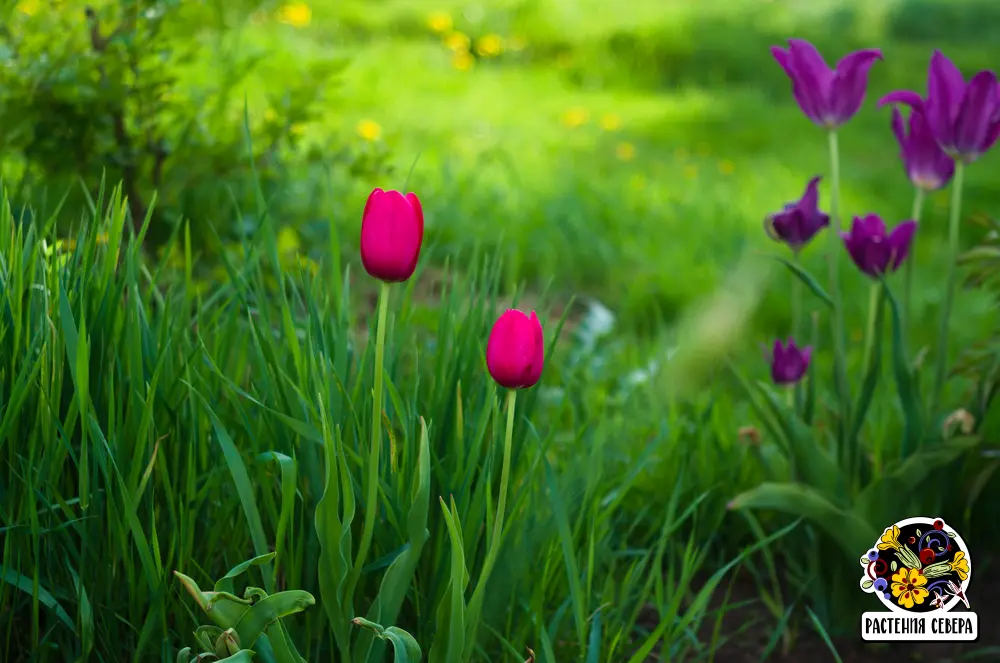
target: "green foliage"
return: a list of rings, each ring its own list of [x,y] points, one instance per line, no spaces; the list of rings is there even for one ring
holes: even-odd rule
[[[253,202],[254,190],[245,186],[247,139],[242,119],[247,93],[262,76],[281,81],[268,87],[248,128],[254,141],[252,157],[261,184],[270,198],[291,185],[288,163],[293,154],[302,168],[342,166],[361,174],[382,171],[383,165],[369,154],[342,149],[324,150],[305,144],[300,131],[326,109],[346,59],[333,52],[301,62],[290,60],[274,61],[274,49],[262,43],[246,49],[240,36],[269,5],[136,0],[66,1],[55,3],[36,2],[6,3],[0,38],[0,63],[5,73],[0,93],[0,143],[4,148],[7,182],[16,181],[14,200],[20,204],[36,203],[44,215],[46,197],[71,188],[70,206],[83,204],[81,189],[70,185],[83,176],[86,190],[96,190],[103,176],[122,181],[132,223],[138,229],[149,212],[154,215],[147,242],[153,249],[165,240],[180,218],[198,219],[191,231],[200,253],[211,254],[222,250],[209,228],[214,224],[226,238],[240,238],[254,229],[236,210]]]
[[[204,651],[191,660],[189,648],[182,649],[177,656],[178,663],[186,663],[190,660],[201,661],[225,660],[238,661],[249,660],[257,653],[251,648],[255,647],[268,652],[267,658],[277,663],[306,663],[291,641],[282,619],[292,614],[302,611],[315,603],[314,597],[306,591],[288,590],[269,595],[260,588],[247,586],[242,599],[234,594],[234,579],[255,566],[266,566],[274,557],[274,553],[262,555],[237,565],[216,583],[213,592],[202,591],[195,581],[181,573],[175,572],[177,578],[199,606],[214,622],[213,626],[199,626],[194,635]]]
[[[636,457],[621,442],[653,433],[624,400],[561,398],[538,388],[523,394],[512,422],[506,527],[495,528],[502,426],[494,385],[481,361],[485,339],[500,304],[494,262],[463,279],[447,277],[443,291],[431,299],[416,299],[412,284],[392,290],[385,355],[384,461],[375,472],[378,508],[369,561],[357,561],[356,543],[366,508],[373,356],[348,271],[283,271],[273,227],[267,222],[242,262],[226,260],[229,281],[207,289],[195,287],[190,249],[179,267],[147,263],[133,230],[120,189],[99,195],[74,245],[53,243],[54,218],[28,225],[4,213],[0,230],[3,389],[6,405],[0,420],[4,545],[0,604],[5,605],[5,661],[40,646],[59,650],[58,656],[176,657],[189,612],[168,568],[214,621],[197,640],[206,652],[285,656],[330,660],[333,640],[344,660],[380,661],[388,641],[398,657],[415,655],[407,632],[433,660],[466,661],[535,649],[538,660],[616,660],[664,645],[682,657],[703,647],[692,634],[708,613],[708,601],[724,574],[744,557],[739,552],[705,584],[696,575],[726,561],[726,551],[704,544],[724,513],[717,497],[683,481],[686,450],[654,440]],[[665,512],[647,514],[655,526],[639,528],[623,506],[638,499],[639,476],[654,463],[679,468]],[[561,324],[549,318],[545,389],[570,393],[587,366],[588,348],[556,343]],[[234,581],[249,570],[260,570],[264,588],[238,592]],[[640,619],[651,608],[660,626],[637,640]],[[311,604],[314,595],[322,607],[275,623],[273,619]],[[210,593],[197,589],[207,578],[221,577]],[[491,573],[487,568],[490,548],[497,550]]]

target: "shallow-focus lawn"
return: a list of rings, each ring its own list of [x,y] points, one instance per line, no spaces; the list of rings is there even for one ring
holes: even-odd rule
[[[867,106],[842,132],[846,213],[877,211],[893,222],[909,214],[912,198],[889,127],[889,109],[875,109],[876,98],[897,87],[922,88],[931,47],[940,46],[966,70],[989,65],[1000,52],[987,46],[989,7],[970,2],[810,3],[810,9],[790,10],[793,3],[756,0],[690,3],[633,1],[626,11],[611,1],[435,3],[388,0],[373,8],[370,2],[311,3],[312,21],[301,29],[267,20],[249,28],[252,38],[299,62],[316,54],[341,54],[350,59],[326,119],[302,131],[320,144],[361,122],[376,122],[403,180],[418,157],[409,185],[426,195],[430,237],[448,252],[481,244],[503,247],[512,282],[520,278],[598,297],[623,317],[626,326],[648,332],[717,283],[744,251],[773,248],[760,230],[763,215],[799,195],[807,177],[828,171],[824,136],[794,106],[788,81],[767,50],[790,35],[813,39],[832,62],[853,47],[879,46],[887,59],[873,68]],[[937,284],[944,245],[927,237],[943,237],[948,196],[941,192],[927,206],[917,254],[921,286]],[[1000,193],[992,184],[998,156],[994,153],[970,171],[965,221],[996,208]],[[470,63],[452,56],[445,26],[478,40],[501,37],[503,53]],[[859,326],[865,303],[862,278],[850,274],[845,286],[855,297]],[[966,318],[983,317],[985,303],[966,296],[959,306]],[[781,307],[766,307],[765,325],[781,322]],[[937,294],[923,287],[927,315],[933,315]],[[357,211],[346,205],[343,223],[355,229]],[[768,290],[768,303],[781,302],[782,285]],[[980,228],[966,222],[965,240],[976,238]]]

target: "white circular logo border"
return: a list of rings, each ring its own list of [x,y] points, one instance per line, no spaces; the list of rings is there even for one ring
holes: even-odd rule
[[[882,533],[869,550],[878,549],[878,545],[884,532],[894,526],[902,528],[904,526],[918,524],[929,524],[936,520],[941,520],[944,524],[942,531],[947,534],[949,527],[947,521],[941,518],[911,517],[896,522],[891,526],[883,529]],[[966,594],[972,576],[973,566],[970,552],[964,541],[957,531],[951,530],[954,534],[952,538],[964,553],[969,566],[969,571],[965,580],[961,581],[961,591]],[[884,592],[878,592],[872,587],[867,589],[861,588],[868,594],[874,594],[883,605],[893,612],[910,615],[919,614],[905,609],[893,601],[884,597]],[[960,600],[952,597],[940,611],[949,612],[957,605],[962,604]],[[861,579],[860,584],[870,579],[866,572]]]

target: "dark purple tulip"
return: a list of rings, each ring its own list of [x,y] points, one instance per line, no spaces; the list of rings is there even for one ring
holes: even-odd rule
[[[897,269],[907,257],[918,224],[912,220],[907,220],[900,223],[888,234],[883,220],[877,214],[870,214],[864,217],[854,217],[853,224],[849,232],[841,233],[847,250],[856,266],[864,273],[873,278]]]
[[[921,109],[915,108],[911,111],[909,122],[909,134],[904,127],[904,119],[898,108],[893,108],[892,129],[901,147],[901,156],[909,179],[916,186],[926,191],[936,190],[946,185],[953,175],[955,166],[953,161],[939,146]]]
[[[893,92],[881,99],[879,105],[899,103],[924,111],[930,129],[937,142],[948,155],[970,164],[991,148],[1000,136],[1000,86],[993,71],[984,70],[977,73],[966,83],[960,70],[939,50],[935,50],[930,61],[927,86],[927,96],[924,100],[915,92],[905,90]]]
[[[800,39],[789,39],[787,49],[776,46],[771,48],[772,54],[791,80],[795,99],[808,118],[821,127],[833,129],[847,122],[860,108],[865,98],[869,71],[874,62],[883,58],[879,49],[866,49],[851,53],[841,59],[833,70],[828,67],[822,56],[811,43]]]
[[[771,366],[771,377],[776,384],[785,385],[797,383],[803,378],[809,366],[811,357],[811,347],[798,348],[793,339],[789,338],[785,346],[780,339],[775,341],[769,359]]]
[[[765,221],[765,228],[771,238],[789,245],[796,253],[804,246],[823,228],[829,226],[830,216],[821,212],[818,207],[818,184],[822,178],[815,176],[808,182],[804,194],[799,201],[785,204],[783,210],[767,217]]]

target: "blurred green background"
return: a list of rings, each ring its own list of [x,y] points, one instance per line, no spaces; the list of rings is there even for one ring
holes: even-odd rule
[[[426,228],[424,270],[436,272],[447,262],[466,269],[484,253],[502,255],[507,288],[526,287],[531,305],[544,292],[559,301],[597,302],[610,313],[626,372],[660,365],[663,350],[690,347],[693,361],[679,363],[663,381],[663,391],[696,390],[723,352],[744,352],[760,363],[759,345],[790,329],[789,277],[761,255],[788,253],[763,234],[763,217],[800,196],[809,177],[829,172],[825,135],[796,108],[788,79],[768,51],[793,35],[812,40],[831,64],[853,49],[878,46],[886,59],[872,67],[867,103],[840,133],[845,226],[851,215],[878,212],[892,225],[910,214],[913,198],[889,125],[890,109],[876,109],[876,99],[895,88],[923,89],[930,53],[938,47],[969,73],[1000,62],[1000,7],[985,0],[930,1],[632,0],[625,9],[608,0],[492,0],[476,3],[441,0],[375,0],[326,2],[20,1],[6,4],[0,49],[0,149],[3,177],[15,200],[45,218],[62,202],[64,210],[80,210],[101,183],[124,179],[133,217],[143,218],[158,193],[146,246],[159,252],[186,219],[204,286],[228,279],[218,256],[244,254],[259,223],[257,181],[271,215],[285,228],[281,238],[288,261],[312,267],[327,255],[358,271],[357,239],[364,200],[372,187],[414,189],[424,201]],[[916,244],[915,351],[932,343],[942,300],[948,191],[940,191],[927,201]],[[996,150],[969,170],[963,209],[963,246],[981,241],[999,200]],[[953,353],[968,348],[999,323],[994,295],[966,290],[955,304]],[[860,341],[868,303],[868,279],[846,267],[842,279],[851,341]],[[804,254],[806,266],[825,279],[822,236]],[[821,206],[829,205],[829,188],[822,183]],[[973,387],[957,382],[963,398]]]
[[[23,202],[53,204],[81,173],[93,189],[104,168],[112,181],[128,175],[145,203],[160,188],[152,241],[163,241],[179,218],[189,218],[207,254],[253,230],[235,222],[234,206],[253,204],[243,125],[246,118],[271,209],[299,234],[302,250],[326,251],[329,224],[337,226],[346,260],[356,263],[356,233],[365,194],[372,186],[409,187],[424,197],[429,241],[437,263],[449,255],[465,261],[475,247],[502,251],[509,282],[595,297],[617,313],[626,329],[648,336],[677,318],[686,305],[714,286],[747,251],[777,250],[762,233],[762,217],[800,195],[808,176],[828,171],[824,136],[793,105],[789,82],[767,49],[793,35],[813,40],[831,63],[853,48],[879,46],[886,58],[872,69],[867,105],[842,132],[846,214],[877,211],[893,222],[909,214],[912,198],[889,127],[889,109],[875,109],[876,98],[899,87],[922,89],[930,50],[939,46],[967,72],[997,63],[1000,6],[983,1],[785,2],[774,0],[631,1],[626,8],[605,0],[496,0],[481,2],[378,0],[299,3],[195,2],[21,2],[7,6],[0,133],[4,175]],[[983,233],[971,221],[994,210],[1000,195],[993,176],[999,156],[994,153],[975,166],[969,176],[964,238],[971,242]],[[947,205],[946,192],[928,204],[917,252],[923,285],[936,285]],[[768,328],[785,323],[784,287],[768,288],[761,320]],[[964,297],[961,310],[979,319],[992,307]],[[926,287],[922,300],[931,316],[938,294]],[[849,274],[846,288],[860,293],[864,280]],[[94,32],[111,45],[96,49]]]

